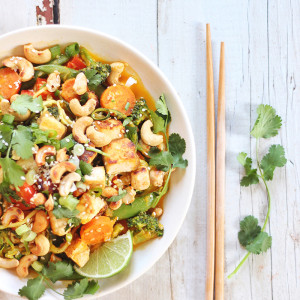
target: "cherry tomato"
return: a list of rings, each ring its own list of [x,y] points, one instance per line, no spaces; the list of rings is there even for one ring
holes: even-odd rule
[[[35,93],[39,91],[40,89],[46,85],[47,81],[46,79],[42,78],[37,78],[36,82],[34,86],[34,89]],[[50,92],[47,90],[41,93],[41,95],[43,100],[46,100],[48,95],[52,95],[50,96],[54,97],[54,93]]]
[[[30,203],[30,199],[36,194],[36,190],[35,186],[31,185],[30,185],[25,182],[22,186],[18,188],[21,190],[17,191],[17,195],[21,198],[17,200],[11,198],[12,203],[17,204],[14,206],[16,206],[23,210],[27,210],[31,209],[35,207],[35,205]],[[21,202],[23,201],[29,206],[27,206]]]
[[[74,70],[79,70],[85,68],[86,66],[85,62],[77,55],[75,56],[68,62],[66,66],[69,68],[76,69]]]

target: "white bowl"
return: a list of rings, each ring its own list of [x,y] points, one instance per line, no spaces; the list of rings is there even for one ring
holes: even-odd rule
[[[85,46],[94,53],[111,61],[118,60],[126,61],[140,76],[145,86],[155,100],[164,92],[172,117],[170,132],[177,132],[186,140],[187,148],[184,157],[188,159],[189,164],[186,170],[178,170],[172,175],[171,186],[164,203],[164,214],[160,221],[164,225],[165,231],[163,238],[153,240],[138,248],[134,253],[130,265],[126,270],[111,278],[100,281],[101,288],[97,294],[86,298],[89,299],[110,293],[130,283],[139,277],[154,265],[169,247],[176,236],[183,222],[190,204],[194,186],[196,165],[195,146],[194,139],[190,123],[181,101],[174,88],[162,72],[147,58],[131,46],[118,39],[97,31],[75,27],[67,26],[53,25],[49,26],[31,27],[9,33],[0,37],[0,59],[12,55],[23,55],[23,45],[30,42],[39,47],[44,47],[58,43],[63,44],[75,42]],[[14,271],[7,271],[0,268],[0,290],[13,295],[17,295],[19,289],[26,284],[26,280],[21,280],[16,276]],[[42,299],[57,299],[57,295],[48,290]]]

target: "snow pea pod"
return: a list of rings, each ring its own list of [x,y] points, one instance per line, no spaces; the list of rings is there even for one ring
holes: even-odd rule
[[[76,77],[79,72],[79,71],[63,66],[59,65],[47,64],[49,65],[42,65],[35,67],[35,70],[41,71],[47,74],[50,74],[54,72],[54,71],[58,71],[62,80],[65,81],[68,79]]]
[[[152,192],[144,196],[137,197],[133,203],[128,205],[122,204],[120,208],[112,212],[114,217],[118,217],[119,220],[130,218],[135,216],[141,212],[144,212],[148,210],[153,207],[153,205],[158,201],[156,201],[160,194],[156,192]]]

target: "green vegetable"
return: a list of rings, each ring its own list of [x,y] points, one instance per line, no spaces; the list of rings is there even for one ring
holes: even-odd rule
[[[60,141],[60,144],[61,148],[66,148],[68,150],[72,149],[74,146],[76,142],[75,141],[72,134],[70,134]]]
[[[5,183],[14,185],[15,187],[22,186],[24,182],[25,178],[25,174],[21,166],[20,166],[14,161],[7,156],[3,158],[0,158],[0,164],[2,168],[3,174],[3,182]]]
[[[243,152],[238,155],[238,161],[244,166],[245,174],[241,181],[241,186],[247,186],[259,183],[261,179],[266,188],[268,203],[268,211],[262,228],[258,227],[258,222],[256,218],[250,215],[240,222],[240,227],[241,229],[238,235],[240,243],[248,252],[244,257],[236,268],[227,278],[231,278],[240,268],[247,259],[251,253],[258,254],[266,251],[271,247],[272,239],[265,231],[269,218],[271,206],[271,196],[267,181],[272,180],[273,178],[276,167],[283,167],[286,163],[284,148],[280,145],[272,145],[269,149],[268,153],[263,157],[261,161],[258,158],[259,142],[260,138],[269,138],[277,135],[282,123],[281,118],[276,113],[275,109],[268,105],[260,105],[257,109],[258,117],[251,131],[251,135],[256,138],[256,154],[257,168],[252,168],[252,159]]]
[[[137,126],[146,120],[151,119],[151,114],[150,110],[147,105],[145,99],[141,98],[140,98],[136,103],[132,111],[131,115],[133,123]]]
[[[73,227],[76,227],[80,225],[81,223],[81,219],[76,217],[71,217],[73,218],[68,219],[68,223],[65,229],[66,232],[69,228]],[[67,242],[68,240],[68,233],[66,236]],[[69,238],[70,240],[70,237]]]
[[[86,175],[91,175],[91,174],[93,167],[91,164],[87,163],[86,162],[81,160],[79,164],[79,166],[83,176]]]
[[[18,235],[20,236],[25,233],[31,230],[30,229],[26,224],[24,224],[20,226],[15,230]]]
[[[55,59],[61,54],[61,50],[60,45],[56,45],[50,48],[49,49],[51,53],[51,60]]]
[[[85,149],[83,145],[81,144],[76,144],[74,147],[73,151],[76,156],[80,156],[84,153]]]
[[[58,57],[49,62],[49,64],[54,65],[62,65],[67,63],[70,59],[67,55],[63,54],[60,54]]]
[[[97,149],[93,147],[86,147],[86,150],[101,154],[101,155],[109,157],[110,155],[106,153],[99,149]]]
[[[104,120],[112,116],[120,120],[124,120],[128,117],[126,115],[118,111],[113,109],[103,108],[97,108],[91,115],[91,117],[95,120]]]
[[[5,114],[4,116],[3,114],[2,122],[9,125],[13,124],[13,122],[15,118],[13,115]]]
[[[98,290],[100,288],[98,283],[94,280],[90,281],[86,278],[82,279],[83,280],[73,282],[72,284],[68,285],[67,289],[64,292],[64,299],[69,300],[83,297],[84,294],[95,294]]]
[[[50,262],[49,264],[49,267],[44,267],[42,273],[46,278],[50,280],[54,283],[57,281],[61,280],[66,279],[71,276],[72,276],[74,272],[73,268],[71,264],[65,261],[59,261],[55,263],[54,262]]]
[[[28,242],[32,241],[36,238],[37,234],[34,232],[30,230],[26,232],[22,235],[22,240]]]
[[[111,197],[106,199],[107,202],[116,202],[122,199],[127,194],[126,190],[121,190],[123,189],[119,188],[118,195],[114,196]]]
[[[31,265],[31,266],[35,271],[40,272],[41,272],[44,266],[43,264],[37,261],[34,261]]]
[[[132,124],[134,123],[131,123],[125,126],[125,134],[127,138],[129,138],[136,146],[138,143],[138,128],[134,125]]]
[[[60,206],[62,207],[57,206],[57,207],[54,208],[52,212],[57,219],[67,218],[70,219],[77,216],[79,212],[79,211],[75,209],[73,210],[68,209],[70,208]]]
[[[34,98],[31,96],[27,94],[23,94],[18,96],[15,101],[12,102],[11,107],[14,110],[18,113],[22,115],[24,115],[26,114],[28,109],[33,112],[38,113],[43,109],[43,101],[41,96]]]
[[[57,118],[59,117],[59,113],[58,108],[57,106],[52,106],[54,107],[48,107],[47,110],[53,117]]]
[[[26,127],[27,126],[18,125],[16,130],[13,132],[11,141],[12,147],[21,158],[25,159],[29,159],[32,155],[34,144],[32,140],[32,134],[30,128]]]
[[[54,71],[58,71],[62,80],[65,81],[68,79],[76,77],[76,75],[80,72],[78,71],[64,66],[52,64],[47,64],[49,65],[42,65],[35,67],[35,70],[41,71],[47,74],[50,74],[54,72]]]
[[[18,293],[21,296],[23,296],[30,300],[38,300],[44,293],[46,289],[45,285],[43,283],[44,280],[43,277],[39,276],[34,279],[30,279],[27,281],[27,285],[20,289]]]
[[[67,195],[69,196],[61,197],[59,199],[59,204],[67,208],[72,211],[74,210],[79,202],[79,200],[73,196],[71,195]]]
[[[11,202],[11,199],[9,198],[12,198],[16,200],[19,200],[20,198],[16,193],[15,191],[10,188],[10,184],[7,182],[2,182],[0,185],[0,193],[5,200],[9,202]]]
[[[79,45],[76,41],[75,43],[73,43],[69,45],[65,48],[65,55],[66,55],[70,58],[71,58],[76,55],[79,54]]]

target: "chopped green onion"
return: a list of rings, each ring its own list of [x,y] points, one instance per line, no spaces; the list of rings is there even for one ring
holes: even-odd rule
[[[55,59],[61,54],[61,50],[60,45],[56,45],[54,46],[49,49],[51,53],[51,60]]]
[[[65,149],[70,150],[75,144],[75,140],[73,139],[73,135],[71,134],[69,135],[60,141],[60,144],[61,148],[67,148]]]
[[[71,233],[67,233],[66,236],[66,240],[69,244],[71,242],[73,237]]]
[[[86,150],[101,154],[101,155],[109,157],[110,155],[104,152],[99,149],[97,149],[93,147],[86,147]]]
[[[55,97],[60,97],[60,91],[58,90],[57,89],[54,93]]]
[[[84,153],[85,149],[83,145],[81,144],[76,144],[74,147],[73,151],[76,156],[80,156]]]
[[[120,120],[123,120],[127,118],[127,116],[121,112],[117,110],[105,108],[97,108],[91,115],[91,117],[95,120],[104,120],[108,118],[112,115],[114,117],[115,117]]]
[[[79,181],[80,182],[76,182],[76,186],[77,188],[82,190],[85,191],[87,190],[87,184],[86,186],[83,182]]]
[[[67,195],[69,196],[61,197],[59,199],[59,204],[73,211],[76,207],[79,202],[79,200],[73,196],[71,195]]]
[[[36,238],[37,234],[34,232],[30,230],[30,231],[25,232],[22,236],[22,240],[29,242],[34,240]]]
[[[43,264],[37,261],[34,261],[31,265],[31,266],[35,271],[40,272],[41,272],[44,266]]]
[[[73,43],[69,45],[65,48],[65,55],[69,57],[70,58],[78,54],[79,54],[79,44],[77,43]]]
[[[30,228],[25,224],[22,225],[15,230],[18,235],[20,236],[29,231],[30,231]]]
[[[10,125],[12,124],[15,118],[14,116],[9,114],[5,114],[2,119],[2,122]]]
[[[54,65],[62,65],[68,62],[71,59],[66,55],[62,54],[60,55],[56,58],[53,60],[49,62],[49,64]]]
[[[36,171],[33,169],[30,170],[26,173],[25,178],[26,182],[30,185],[33,185],[36,181]]]
[[[130,103],[128,101],[125,106],[125,110],[127,111],[130,105]]]

